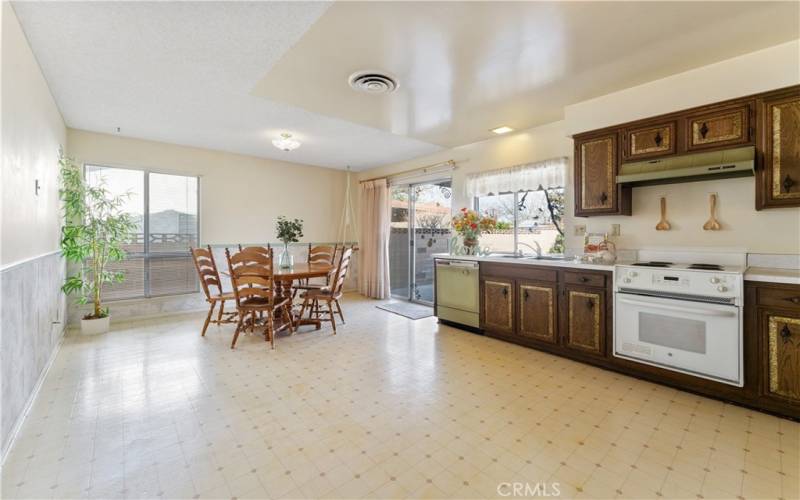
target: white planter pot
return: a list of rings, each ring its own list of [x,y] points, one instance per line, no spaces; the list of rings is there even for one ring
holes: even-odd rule
[[[108,332],[110,327],[110,316],[105,316],[107,317],[96,319],[81,319],[81,335],[96,335]]]

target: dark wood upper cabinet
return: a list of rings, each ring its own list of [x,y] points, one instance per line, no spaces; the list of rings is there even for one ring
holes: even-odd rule
[[[604,292],[587,288],[567,286],[565,290],[566,299],[565,316],[566,329],[564,342],[566,347],[573,348],[590,354],[604,355],[605,317],[605,311]]]
[[[763,391],[765,396],[782,400],[795,404],[800,404],[800,312],[796,311],[776,310],[763,310],[761,315],[762,321],[761,329],[764,349],[763,354],[765,371],[764,375]]]
[[[557,284],[523,281],[518,284],[517,294],[519,306],[517,335],[527,338],[554,344],[558,342],[557,327]]]
[[[759,121],[761,133],[759,138],[760,148],[763,152],[763,168],[757,170],[757,209],[776,207],[800,207],[800,85],[792,88],[765,95],[759,102]]]
[[[692,151],[708,149],[716,149],[745,144],[751,142],[750,125],[751,103],[749,102],[737,103],[731,105],[713,106],[688,115],[685,119],[686,143],[686,151]]]
[[[578,136],[575,140],[575,216],[604,215],[630,215],[630,194],[627,188],[623,194],[621,187],[616,184],[616,178],[618,167],[618,134],[615,132],[591,136]]]
[[[675,154],[677,141],[675,120],[624,129],[622,137],[623,145],[622,149],[623,161],[636,161],[641,159],[665,156]]]
[[[506,334],[513,334],[514,330],[514,298],[513,281],[508,279],[502,278],[486,277],[481,281],[483,298],[482,303],[483,308],[481,316],[483,328]]]

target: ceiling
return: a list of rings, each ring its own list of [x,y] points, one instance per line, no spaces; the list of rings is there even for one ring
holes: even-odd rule
[[[68,126],[81,129],[135,137],[336,168],[349,165],[358,170],[408,159],[492,137],[490,129],[504,124],[521,130],[562,118],[563,106],[797,38],[800,33],[800,2],[335,2],[14,2],[14,7]],[[401,87],[389,95],[360,94],[348,87],[347,76],[360,69],[385,70],[396,77]],[[286,130],[304,143],[292,153],[278,150],[269,142]]]

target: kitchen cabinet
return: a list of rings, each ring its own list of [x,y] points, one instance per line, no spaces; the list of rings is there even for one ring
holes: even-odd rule
[[[563,290],[566,298],[564,343],[566,347],[595,355],[604,355],[605,314],[604,309],[604,292],[589,288],[569,285]]]
[[[772,310],[767,309],[761,312],[762,323],[761,334],[764,348],[763,355],[765,368],[763,390],[765,396],[785,400],[791,403],[800,404],[800,311]]]
[[[760,148],[763,152],[763,169],[758,169],[756,178],[757,190],[757,209],[776,207],[796,207],[800,205],[800,85],[769,94],[759,100]]]
[[[714,106],[686,116],[686,148],[689,152],[700,150],[725,147],[730,147],[745,144],[751,142],[750,123],[751,103],[749,101],[742,103],[735,103],[731,105]]]
[[[630,188],[617,185],[616,178],[618,167],[618,134],[615,132],[575,136],[575,216],[604,215],[630,215]]]
[[[514,317],[513,312],[514,298],[514,285],[513,280],[499,277],[486,277],[481,280],[482,299],[481,302],[481,327],[490,330],[509,335],[514,334]]]
[[[558,343],[557,328],[557,315],[558,307],[557,302],[558,290],[555,284],[530,281],[520,281],[518,284],[517,295],[519,303],[518,308],[518,318],[517,335],[521,337],[553,344]]]
[[[623,149],[623,161],[637,161],[641,159],[666,156],[676,153],[676,124],[674,120],[660,123],[655,123],[624,129],[622,134]]]

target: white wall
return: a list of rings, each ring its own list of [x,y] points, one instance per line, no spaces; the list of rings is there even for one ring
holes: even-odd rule
[[[79,161],[104,165],[140,168],[201,176],[200,212],[201,224],[201,239],[203,244],[224,244],[275,241],[274,229],[276,218],[280,215],[305,220],[304,241],[334,241],[337,237],[344,197],[345,175],[343,171],[257,158],[229,153],[69,129],[68,134],[68,153]]]
[[[2,27],[2,172],[0,212],[3,216],[0,231],[0,266],[58,250],[61,212],[58,197],[58,147],[66,144],[66,129],[61,115],[10,4],[4,1],[2,5],[3,14]],[[37,197],[33,188],[38,178],[41,188]]]
[[[360,179],[387,175],[453,158],[459,166],[454,175],[454,211],[470,202],[463,196],[464,180],[469,173],[500,168],[560,156],[569,156],[571,166],[573,149],[571,134],[622,123],[628,121],[800,83],[800,41],[795,41],[673,76],[619,92],[566,107],[564,120],[517,133],[443,151],[417,159],[361,172]],[[633,216],[575,218],[571,168],[566,198],[567,208],[566,226],[567,246],[572,249],[582,249],[583,237],[574,236],[574,224],[584,224],[590,232],[610,232],[611,224],[621,224],[621,235],[617,240],[619,248],[633,249],[651,246],[675,246],[692,247],[721,246],[745,248],[752,252],[767,253],[800,253],[800,209],[774,209],[757,212],[755,208],[755,189],[753,177],[637,188],[633,190]],[[716,232],[702,231],[702,224],[708,219],[708,195],[711,191],[719,195],[718,214],[724,230]],[[659,217],[659,198],[662,194],[668,197],[668,217],[674,229],[659,233],[654,229]]]

